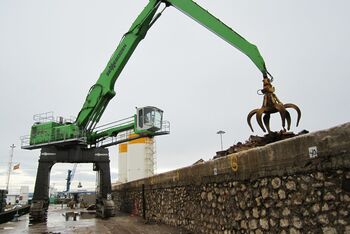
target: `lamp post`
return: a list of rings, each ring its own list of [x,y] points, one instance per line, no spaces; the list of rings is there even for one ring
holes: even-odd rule
[[[225,131],[221,130],[220,130],[216,133],[220,135],[221,143],[221,151],[223,151],[223,142],[222,135],[226,133]]]

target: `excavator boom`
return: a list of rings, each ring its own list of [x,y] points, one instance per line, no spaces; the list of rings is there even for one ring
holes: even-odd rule
[[[257,47],[249,42],[231,28],[193,1],[191,0],[167,0],[167,2],[193,19],[208,29],[239,50],[243,53],[247,55],[258,68],[262,72],[263,76],[267,76],[267,72],[264,60],[261,55]]]
[[[83,129],[89,132],[93,130],[100,119],[110,100],[115,96],[114,85],[124,67],[139,43],[145,36],[151,25],[152,20],[161,2],[155,0],[151,0],[143,10],[134,22],[127,33],[125,33],[119,44],[110,59],[105,69],[104,69],[96,83],[91,87],[84,104],[77,117],[76,124],[80,129]]]
[[[155,21],[160,17],[161,13],[156,13],[162,2],[166,6],[172,6],[181,11],[211,31],[248,56],[262,73],[264,77],[267,77],[267,72],[264,61],[256,46],[249,42],[228,26],[193,1],[191,0],[150,0],[149,2],[134,22],[129,30],[123,37],[116,50],[113,54],[104,70],[101,74],[96,84],[92,86],[86,98],[84,105],[79,113],[75,123],[80,129],[89,132],[93,130],[100,119],[106,107],[111,99],[115,96],[114,85],[124,67],[139,43],[146,35],[148,31]]]

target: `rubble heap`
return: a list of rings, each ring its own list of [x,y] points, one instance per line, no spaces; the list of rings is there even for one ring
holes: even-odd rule
[[[214,159],[226,156],[230,154],[239,152],[258,147],[264,146],[271,143],[295,137],[301,135],[309,133],[309,131],[305,130],[302,131],[296,134],[292,132],[287,132],[283,131],[277,132],[272,132],[261,137],[256,135],[251,135],[248,140],[247,139],[245,143],[239,142],[226,150],[216,152],[216,155],[212,158]]]

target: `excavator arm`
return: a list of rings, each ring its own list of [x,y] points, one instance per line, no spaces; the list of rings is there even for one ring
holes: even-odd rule
[[[115,96],[114,85],[121,72],[139,43],[146,35],[148,31],[153,24],[160,16],[162,12],[156,13],[162,2],[166,6],[172,6],[183,12],[242,52],[249,57],[262,73],[264,77],[267,77],[267,72],[264,61],[256,46],[250,43],[228,26],[207,11],[191,0],[150,0],[148,4],[137,18],[127,33],[123,37],[116,50],[113,54],[104,70],[101,74],[97,82],[91,88],[88,94],[81,110],[79,113],[75,123],[80,129],[90,132],[95,128],[110,100]]]
[[[156,0],[151,0],[134,22],[128,32],[124,35],[115,51],[111,57],[105,69],[104,69],[96,83],[91,87],[84,104],[77,117],[76,124],[80,129],[83,129],[89,132],[95,128],[110,100],[115,96],[114,85],[124,67],[139,43],[145,36],[152,24],[154,17],[161,2]]]

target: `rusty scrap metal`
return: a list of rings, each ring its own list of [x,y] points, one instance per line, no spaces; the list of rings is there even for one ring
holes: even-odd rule
[[[283,140],[288,139],[305,134],[309,133],[309,131],[305,130],[300,131],[302,132],[297,133],[280,131],[278,132],[272,132],[263,136],[264,137],[251,135],[247,141],[243,142],[239,142],[225,150],[216,152],[216,155],[212,158],[214,159],[226,156],[232,154],[244,151],[250,149],[267,145],[271,143],[277,142]]]
[[[290,108],[296,109],[297,115],[297,121],[296,126],[298,126],[301,116],[301,112],[298,106],[294,104],[290,103],[284,104],[280,101],[274,93],[276,89],[273,87],[269,78],[263,78],[263,88],[261,92],[264,96],[263,100],[263,104],[261,108],[255,109],[250,112],[247,117],[247,121],[250,128],[254,133],[251,123],[251,119],[254,114],[256,114],[256,119],[259,125],[264,132],[268,131],[268,133],[271,133],[270,126],[270,114],[274,113],[279,112],[282,120],[282,126],[284,131],[286,131],[285,127],[285,123],[287,120],[287,129],[290,130],[291,120],[290,113],[285,109]],[[263,117],[263,122],[262,120]]]

